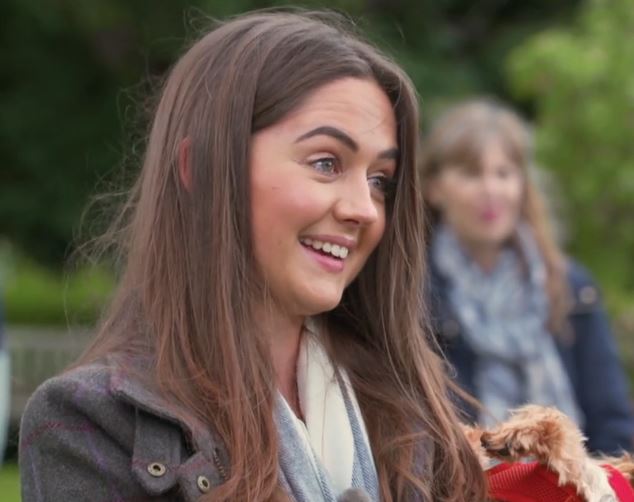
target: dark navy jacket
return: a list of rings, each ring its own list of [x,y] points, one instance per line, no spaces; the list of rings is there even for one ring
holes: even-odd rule
[[[573,386],[578,404],[585,416],[584,434],[588,437],[587,447],[593,452],[616,453],[623,449],[632,451],[634,444],[634,419],[626,379],[620,363],[606,314],[600,299],[598,290],[587,271],[572,260],[569,264],[569,281],[576,301],[569,317],[573,333],[568,341],[556,336],[557,347]],[[452,311],[448,297],[448,282],[431,263],[429,291],[427,292],[430,305],[432,325],[444,354],[455,370],[454,376],[462,388],[476,397],[473,381],[476,355],[462,335],[463,328]],[[460,402],[470,419],[475,419],[475,411],[464,403]]]

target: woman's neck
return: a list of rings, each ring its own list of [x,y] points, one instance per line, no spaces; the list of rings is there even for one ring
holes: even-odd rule
[[[276,377],[278,389],[298,418],[302,419],[302,414],[300,406],[297,385],[297,364],[304,321],[303,317],[299,316],[295,317],[279,314],[270,310],[257,317],[262,329],[269,336],[272,362]]]
[[[467,255],[486,273],[492,272],[498,261],[503,248],[503,246],[492,244],[472,243],[460,240],[462,246]]]

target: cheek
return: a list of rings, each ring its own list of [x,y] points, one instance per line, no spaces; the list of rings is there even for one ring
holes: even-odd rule
[[[383,237],[386,229],[386,218],[385,207],[379,212],[380,216],[376,223],[376,227],[374,230],[372,238],[373,242],[373,250],[376,248]]]
[[[443,211],[447,213],[455,215],[460,218],[467,217],[473,213],[474,209],[478,206],[479,200],[477,193],[467,185],[451,186],[445,193]]]
[[[441,203],[445,209],[450,211],[457,210],[477,204],[479,197],[478,186],[469,179],[465,179],[465,177],[454,171],[447,171],[441,179],[438,186]]]
[[[379,218],[370,226],[366,228],[363,240],[363,247],[358,250],[359,263],[357,264],[356,271],[357,272],[362,268],[371,254],[377,247],[384,235],[386,227],[386,221],[385,210],[381,209]]]
[[[510,208],[514,214],[520,214],[524,199],[524,193],[522,184],[518,183],[510,188],[509,193],[508,199]]]
[[[253,221],[255,244],[258,248],[264,243],[269,246],[281,247],[292,241],[294,243],[302,230],[319,220],[328,208],[328,201],[321,197],[319,192],[300,179],[280,176],[277,180],[266,183],[254,183],[252,190]]]

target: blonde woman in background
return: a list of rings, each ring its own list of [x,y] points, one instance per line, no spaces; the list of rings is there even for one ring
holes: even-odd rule
[[[434,329],[446,356],[455,369],[458,383],[485,406],[479,412],[463,403],[471,417],[486,425],[505,418],[509,409],[527,402],[555,406],[576,420],[586,433],[590,450],[611,453],[633,448],[634,426],[626,381],[597,288],[586,270],[563,254],[554,240],[542,198],[531,176],[533,160],[529,130],[520,117],[510,109],[493,101],[477,100],[455,105],[436,121],[424,143],[421,166],[426,203],[431,220],[429,228],[430,264],[429,296],[432,308]]]

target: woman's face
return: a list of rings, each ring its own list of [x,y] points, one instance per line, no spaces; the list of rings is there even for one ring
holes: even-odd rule
[[[390,100],[374,81],[345,77],[322,86],[279,122],[256,133],[252,138],[250,164],[253,231],[256,261],[277,306],[289,315],[308,316],[333,309],[340,301],[344,290],[358,274],[382,237],[386,222],[386,192],[395,174],[398,156],[396,120]]]
[[[480,161],[479,168],[457,165],[442,166],[440,172],[431,182],[426,191],[428,199],[433,206],[440,211],[442,221],[450,226],[467,246],[477,247],[496,248],[501,247],[512,234],[519,219],[523,197],[524,180],[520,167],[510,158],[498,142],[492,140],[484,149]]]

